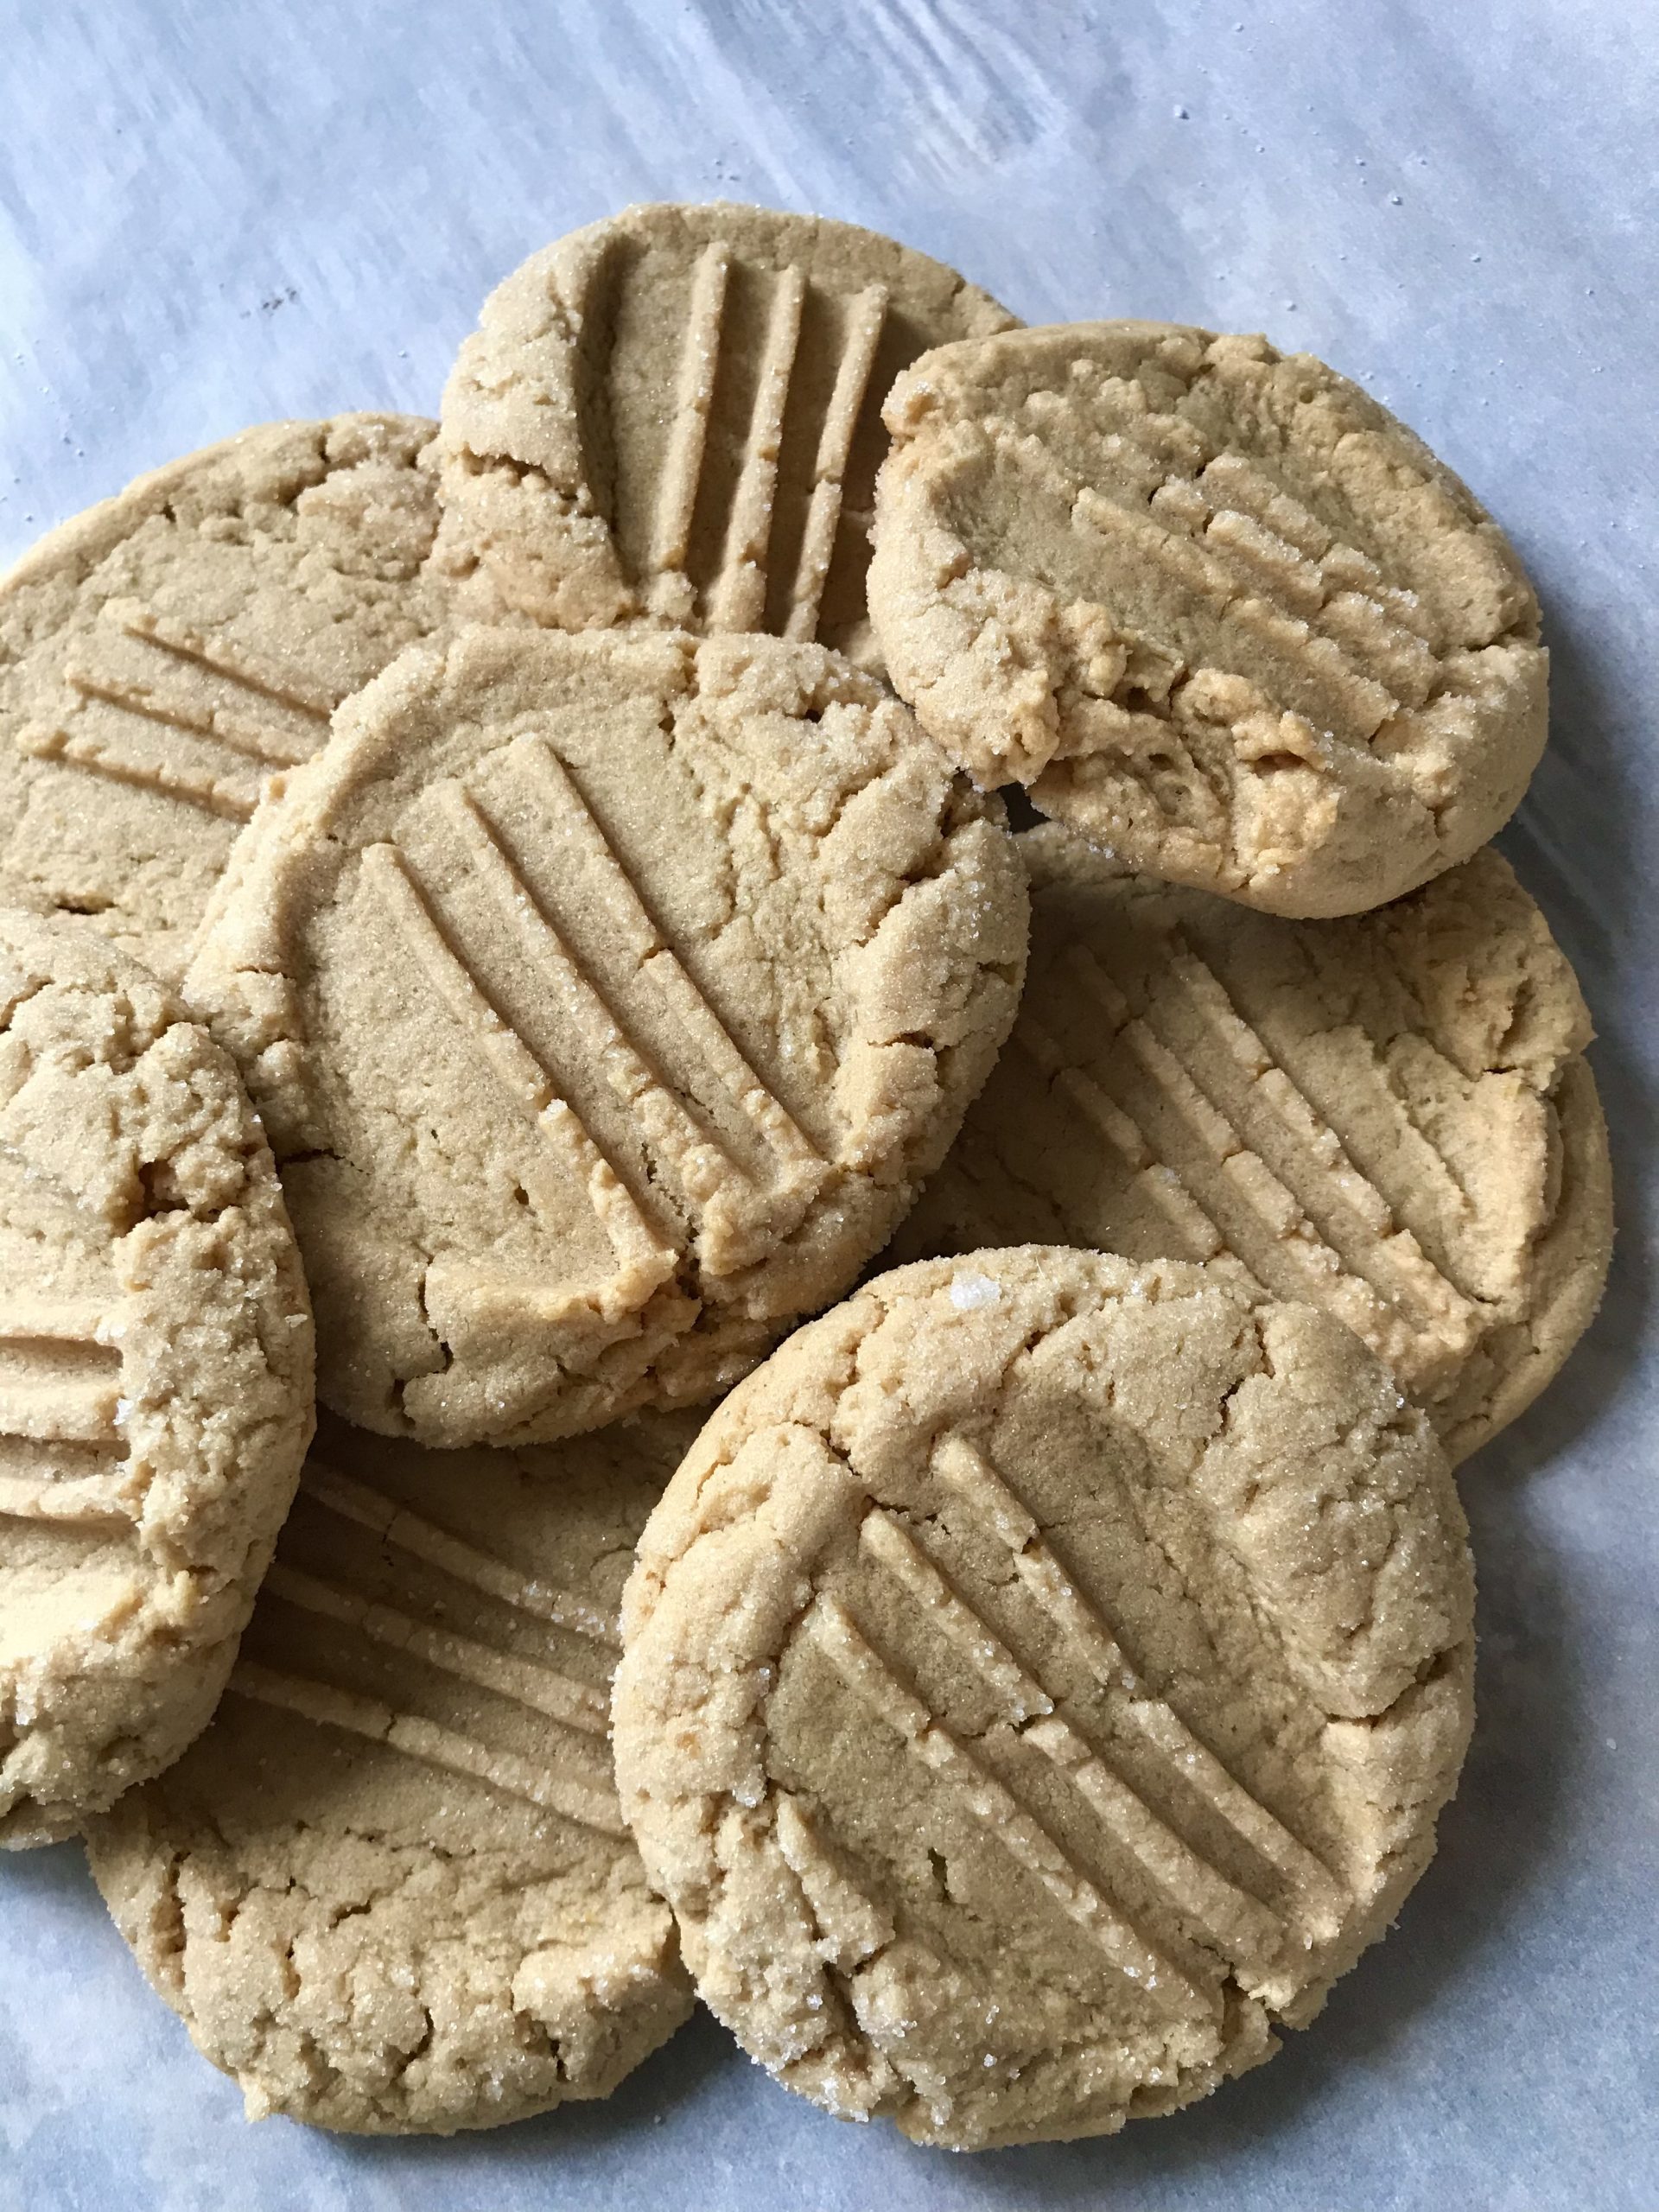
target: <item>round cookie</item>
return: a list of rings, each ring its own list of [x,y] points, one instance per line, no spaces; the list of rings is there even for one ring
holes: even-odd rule
[[[157,981],[81,925],[0,909],[0,1846],[22,1847],[58,1840],[176,1757],[211,1716],[289,1500],[313,1424],[313,1334],[304,1283],[270,1152],[229,1059]]]
[[[1034,1240],[1092,1245],[1135,1258],[1211,1259],[1271,1294],[1319,1304],[1358,1332],[1429,1414],[1454,1464],[1522,1411],[1560,1368],[1595,1313],[1611,1250],[1611,1190],[1605,1130],[1585,1049],[1592,1026],[1572,969],[1506,861],[1491,848],[1400,901],[1362,917],[1306,924],[1249,913],[1200,893],[1139,880],[1053,824],[1020,836],[1033,890],[1033,949],[1027,988],[1012,1039],[947,1160],[893,1242],[893,1261]]]
[[[863,588],[876,471],[887,444],[880,403],[899,370],[930,346],[1009,328],[1015,319],[948,268],[878,234],[823,219],[719,203],[635,207],[556,241],[508,277],[484,306],[480,330],[465,342],[442,400],[443,548],[457,574],[484,572],[493,595],[546,623],[576,629],[647,615],[698,632],[762,631],[871,656]]]
[[[435,480],[417,461],[436,425],[414,417],[362,414],[265,425],[164,467],[50,533],[0,583],[0,898],[81,914],[167,978],[178,975],[207,898],[270,772],[307,758],[323,742],[333,707],[444,619],[448,592],[429,560],[438,518]]]
[[[683,1419],[649,1416],[553,1451],[437,1454],[325,1426],[218,1713],[188,1754],[160,1781],[131,1794],[88,1834],[93,1873],[149,1981],[184,2020],[198,2049],[243,2087],[250,2119],[272,2113],[355,2133],[438,2133],[489,2126],[609,2091],[686,2018],[693,2004],[667,1908],[652,1893],[617,1807],[607,1732],[617,1601],[640,1524],[693,1432]]]
[[[913,2139],[963,2149],[1113,2133],[1129,2117],[1172,2110],[1272,2053],[1274,2023],[1304,2024],[1363,1947],[1381,1935],[1433,1853],[1434,1817],[1453,1788],[1471,1726],[1472,1577],[1461,1509],[1432,1432],[1357,1338],[1313,1307],[1253,1299],[1214,1269],[1028,1246],[896,1270],[798,1334],[715,1414],[648,1522],[626,1597],[613,1717],[619,1789],[648,1872],[674,1908],[698,1993],[780,2081],[844,2118],[890,2114]]]
[[[328,748],[263,810],[231,871],[188,986],[239,1063],[272,1136],[320,1316],[320,1395],[361,1426],[438,1445],[540,1440],[597,1426],[637,1403],[701,1401],[735,1377],[791,1319],[835,1297],[886,1239],[944,1152],[1012,1022],[1023,971],[1027,898],[999,804],[976,797],[878,683],[822,648],[758,638],[708,640],[642,630],[592,634],[474,629],[444,649],[415,648],[341,710]]]
[[[936,352],[899,378],[884,410],[894,442],[880,481],[869,607],[893,680],[925,728],[983,784],[1026,783],[1037,805],[1144,871],[1293,917],[1355,913],[1391,899],[1471,855],[1507,819],[1544,746],[1547,666],[1535,595],[1508,542],[1465,489],[1412,434],[1357,387],[1309,355],[1281,356],[1262,339],[1127,321],[1024,331]]]

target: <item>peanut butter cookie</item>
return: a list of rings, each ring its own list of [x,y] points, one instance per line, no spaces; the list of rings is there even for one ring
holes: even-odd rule
[[[311,1319],[300,1265],[268,1147],[229,1059],[157,981],[83,925],[0,910],[0,1845],[53,1841],[174,1759],[212,1714],[297,1478],[313,1421]]]
[[[963,2148],[1112,2133],[1129,2117],[1172,2110],[1272,2053],[1275,2023],[1300,2024],[1394,1915],[1433,1852],[1435,1815],[1453,1788],[1471,1725],[1472,1572],[1453,1483],[1426,1421],[1357,1337],[1313,1307],[1257,1299],[1214,1269],[1027,1246],[895,1271],[796,1335],[715,1413],[648,1522],[626,1593],[613,1718],[620,1797],[649,1872],[673,1905],[699,1993],[779,2080],[844,2117],[889,2114],[917,2140]]]
[[[668,1909],[650,1891],[617,1807],[607,1732],[617,1599],[641,1522],[692,1431],[664,1417],[647,1417],[553,1451],[435,1454],[328,1426],[318,1441],[219,1713],[183,1760],[89,1832],[92,1868],[121,1931],[203,2054],[240,2082],[251,2119],[277,2112],[331,2129],[391,2133],[486,2127],[608,2091],[683,2021],[692,2005]]]
[[[1160,324],[1109,321],[1020,332],[936,351],[899,377],[884,410],[895,442],[881,474],[869,604],[892,678],[925,728],[983,784],[1027,783],[1037,806],[1145,871],[1292,917],[1358,912],[1408,890],[1474,853],[1515,809],[1545,742],[1546,665],[1535,595],[1507,540],[1468,493],[1410,432],[1353,385],[1308,355],[1281,356],[1263,340]]]
[[[188,987],[239,1062],[272,1136],[320,1316],[321,1396],[359,1425],[440,1445],[541,1440],[597,1426],[634,1405],[712,1397],[798,1316],[833,1299],[886,1239],[945,1149],[1012,1023],[1024,966],[1027,887],[998,803],[978,798],[877,682],[821,647],[757,637],[705,641],[642,629],[578,636],[495,628],[410,652],[341,710],[329,747],[263,809],[232,867]]]
[[[1611,1252],[1611,1194],[1605,1131],[1588,1063],[1589,1018],[1572,969],[1505,861],[1490,848],[1417,893],[1365,916],[1313,924],[1249,914],[1205,895],[1140,880],[1052,824],[1020,837],[1033,888],[1033,956],[1014,1035],[948,1159],[894,1242],[895,1261],[1032,1239],[1096,1246],[1135,1258],[1213,1259],[1266,1293],[1319,1304],[1362,1335],[1428,1413],[1454,1463],[1522,1412],[1559,1369],[1594,1314]]]

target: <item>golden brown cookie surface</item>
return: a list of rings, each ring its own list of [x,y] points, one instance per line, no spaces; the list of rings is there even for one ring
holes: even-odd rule
[[[1052,824],[1020,837],[1033,888],[1033,954],[1014,1033],[947,1160],[894,1240],[895,1260],[1033,1238],[1092,1245],[1136,1258],[1217,1259],[1274,1296],[1309,1300],[1354,1327],[1426,1407],[1455,1463],[1522,1410],[1559,1369],[1595,1312],[1611,1247],[1611,1199],[1605,1128],[1587,1062],[1590,1021],[1572,970],[1506,862],[1491,849],[1389,907],[1340,921],[1295,923],[1140,880]]]
[[[687,1963],[706,2002],[784,2082],[843,2115],[892,2114],[916,2139],[963,2148],[1113,2132],[1131,2114],[1171,2110],[1271,2053],[1274,2023],[1300,2024],[1392,1916],[1433,1851],[1434,1817],[1453,1786],[1470,1726],[1472,1584],[1461,1509],[1433,1433],[1355,1336],[1313,1308],[1254,1299],[1214,1270],[1029,1246],[894,1271],[793,1337],[714,1414],[648,1523],[626,1594],[613,1719],[620,1797],[649,1872],[677,1910]]]
[[[480,331],[465,344],[442,402],[444,546],[459,571],[481,569],[505,602],[543,621],[574,629],[647,616],[701,632],[762,631],[869,657],[863,586],[874,476],[887,442],[879,410],[895,374],[929,346],[1009,327],[1014,319],[950,270],[880,235],[823,219],[719,203],[639,206],[557,241],[506,279],[485,306]]]
[[[442,1444],[543,1439],[596,1426],[632,1405],[711,1397],[794,1317],[832,1298],[885,1239],[943,1152],[1011,1024],[1025,957],[1026,884],[997,804],[977,798],[875,681],[822,648],[767,639],[475,630],[443,651],[416,649],[343,709],[327,753],[292,778],[244,843],[188,986],[240,1063],[271,1133],[320,1313],[322,1396],[359,1424]]]
[[[1544,744],[1546,672],[1535,597],[1497,525],[1418,439],[1353,385],[1308,355],[1282,357],[1263,340],[1154,323],[1118,321],[1020,331],[940,350],[905,372],[885,405],[894,444],[880,479],[869,603],[888,669],[925,727],[983,784],[1028,783],[1038,806],[1146,872],[1294,917],[1357,912],[1393,898],[1475,852],[1513,811]]]
[[[312,1328],[304,1282],[267,1145],[229,1060],[162,984],[81,925],[0,910],[0,1845],[54,1840],[175,1758],[211,1714],[294,1487],[312,1422]]]
[[[692,1429],[658,1416],[541,1452],[435,1454],[327,1425],[312,1457],[219,1713],[179,1766],[124,1802],[89,1835],[96,1878],[148,1978],[184,2019],[199,2049],[242,2085],[251,2117],[271,2112],[353,2133],[444,2132],[498,2125],[573,2099],[603,2096],[684,2019],[692,2004],[667,1909],[649,1890],[617,1808],[607,1733],[617,1602],[635,1536]]]
[[[162,468],[53,532],[18,563],[0,590],[0,896],[81,914],[163,976],[175,977],[238,831],[251,816],[264,778],[318,749],[334,705],[445,619],[448,591],[428,564],[438,522],[435,481],[417,462],[436,425],[405,416],[345,415],[325,422],[267,424]]]

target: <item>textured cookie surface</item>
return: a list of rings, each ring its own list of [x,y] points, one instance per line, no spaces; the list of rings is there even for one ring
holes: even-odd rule
[[[617,1600],[639,1526],[691,1432],[669,1417],[650,1416],[552,1451],[435,1455],[329,1425],[320,1436],[219,1713],[181,1762],[89,1832],[93,1871],[124,1937],[205,2055],[242,2084],[251,2118],[272,2112],[353,2133],[440,2132],[486,2126],[609,2090],[683,2021],[692,2005],[668,1910],[650,1891],[620,1815],[606,1734]]]
[[[894,443],[880,483],[870,608],[893,681],[930,731],[983,783],[1026,782],[1038,804],[1147,872],[1296,917],[1360,912],[1471,855],[1507,817],[1522,795],[1545,740],[1546,663],[1534,593],[1502,532],[1419,440],[1360,391],[1308,355],[1282,357],[1264,341],[1159,324],[1120,321],[1020,332],[936,353],[899,378],[885,406]]]
[[[305,1289],[270,1153],[229,1058],[154,978],[81,925],[0,910],[0,1845],[51,1841],[175,1758],[211,1714],[296,1479],[312,1424],[312,1333]]]
[[[887,443],[880,404],[898,372],[929,346],[1008,328],[1014,319],[946,267],[877,234],[830,220],[721,203],[638,207],[557,241],[505,280],[485,307],[480,331],[465,343],[442,403],[446,556],[461,573],[480,567],[507,603],[543,621],[574,629],[649,615],[694,630],[769,632],[869,655],[863,588],[875,474]]]
[[[1429,1414],[1454,1462],[1519,1413],[1556,1371],[1595,1312],[1611,1246],[1611,1198],[1605,1129],[1588,1064],[1589,1019],[1571,969],[1505,861],[1490,849],[1408,897],[1366,916],[1318,924],[1247,914],[1204,894],[1137,880],[1052,824],[1020,837],[1033,888],[1033,952],[1027,991],[1013,1038],[946,1162],[895,1239],[895,1260],[1030,1240],[1095,1245],[1135,1258],[1214,1259],[1274,1295],[1318,1303],[1363,1336]]]
[[[473,630],[445,651],[416,648],[341,711],[334,740],[250,831],[188,984],[238,1058],[270,1131],[320,1313],[321,1395],[359,1425],[440,1444],[542,1440],[595,1426],[632,1404],[710,1397],[794,1317],[833,1298],[884,1240],[943,1153],[1011,1023],[1023,968],[1027,892],[998,806],[976,798],[877,683],[820,647],[766,639]]]
[[[677,1910],[686,1961],[706,2002],[781,2081],[844,2116],[889,2113],[915,2139],[962,2147],[1111,2133],[1128,2117],[1172,2109],[1271,2053],[1273,2023],[1309,2018],[1332,1981],[1384,1927],[1432,1853],[1434,1815],[1452,1788],[1471,1723],[1471,1577],[1460,1507],[1432,1432],[1356,1337],[1311,1306],[1255,1300],[1215,1270],[1027,1246],[897,1270],[798,1334],[716,1411],[649,1522],[626,1594],[613,1717],[619,1787],[648,1871]]]
[[[164,976],[176,976],[212,888],[268,773],[308,758],[324,740],[332,708],[442,620],[448,594],[428,563],[438,521],[435,483],[416,460],[436,425],[405,416],[347,415],[325,422],[269,424],[165,467],[48,536],[0,585],[0,896],[82,914]]]

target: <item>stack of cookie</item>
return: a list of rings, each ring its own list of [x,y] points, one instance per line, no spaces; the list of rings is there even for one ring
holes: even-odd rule
[[[1606,1148],[1573,976],[1490,837],[1518,801],[1544,741],[1545,665],[1533,592],[1497,526],[1411,434],[1330,370],[1254,340],[1129,321],[1029,330],[948,269],[848,226],[720,206],[632,209],[537,256],[489,300],[433,423],[376,416],[264,428],[166,468],[44,540],[0,590],[0,1841],[86,1834],[98,1883],[149,1979],[258,2113],[372,2132],[482,2127],[610,2089],[703,1998],[755,2058],[821,2106],[958,2148],[1090,2134],[1179,2106],[1267,2055],[1385,1927],[1429,1858],[1471,1726],[1472,1574],[1451,1465],[1525,1407],[1588,1324],[1611,1237]]]

